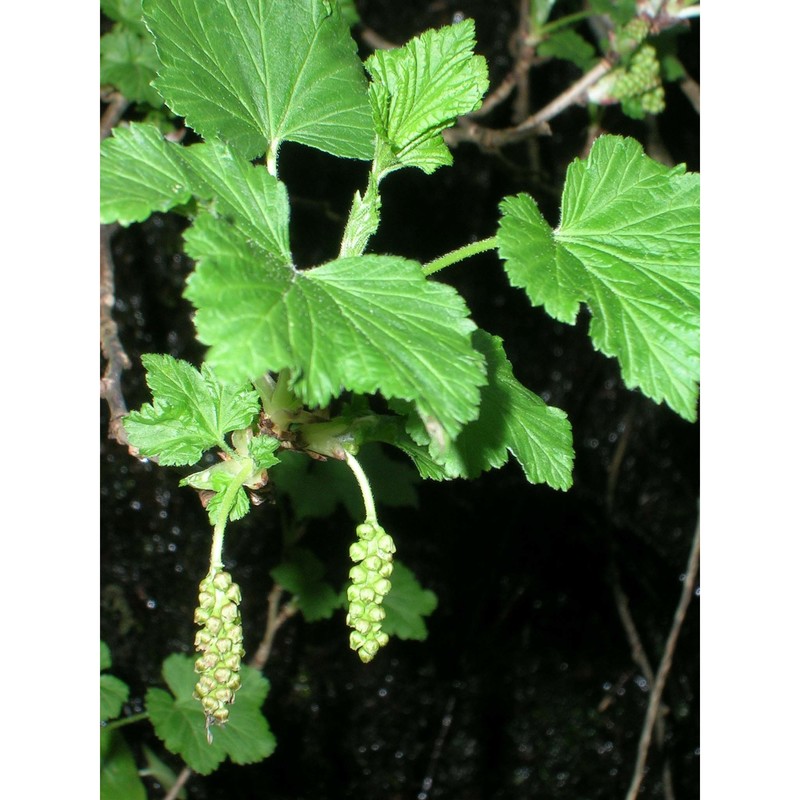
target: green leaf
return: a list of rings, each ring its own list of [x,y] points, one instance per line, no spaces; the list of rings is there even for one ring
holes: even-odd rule
[[[236,692],[236,702],[230,708],[230,719],[224,726],[212,728],[213,744],[207,742],[205,717],[201,705],[192,695],[197,678],[192,658],[174,653],[165,659],[162,670],[163,676],[172,693],[156,688],[149,689],[146,696],[146,707],[157,735],[171,752],[181,756],[195,772],[205,775],[211,773],[228,756],[236,764],[248,764],[263,760],[275,750],[275,739],[260,709],[269,691],[269,683],[258,671],[244,665],[241,669],[242,687]]]
[[[129,687],[122,680],[110,675],[100,675],[100,706],[101,722],[118,717],[121,712],[123,704],[127,701],[129,694]],[[100,668],[101,672],[110,668],[112,663],[109,649],[106,643],[101,640],[100,645]]]
[[[248,450],[256,465],[260,470],[269,469],[274,466],[280,464],[280,460],[275,454],[280,447],[280,443],[277,439],[267,436],[255,436],[250,441],[248,445]]]
[[[132,123],[126,128],[115,128],[112,135],[101,143],[100,219],[102,223],[118,222],[125,226],[145,220],[155,211],[166,211],[191,199],[189,180],[182,158],[180,145],[166,141],[155,125]]]
[[[549,17],[556,0],[530,0],[530,14],[536,22],[537,27],[539,27],[545,23]]]
[[[222,384],[206,364],[199,373],[189,362],[177,360],[167,355],[151,355],[141,357],[147,372],[147,382],[153,394],[154,402],[128,414],[122,421],[130,441],[144,456],[157,458],[162,465],[188,465],[196,463],[207,449],[224,446],[226,433],[247,427],[251,424],[259,408],[257,392],[244,387]]]
[[[188,124],[206,139],[221,138],[247,160],[269,152],[273,158],[282,141],[296,141],[342,157],[371,159],[373,134],[366,94],[366,82],[353,40],[337,6],[323,0],[241,0],[233,4],[208,0],[144,0],[145,22],[154,35],[162,67],[155,85],[176,114],[185,117]]]
[[[307,405],[323,406],[346,390],[367,394],[380,391],[386,398],[399,397],[413,401],[426,423],[442,438],[455,435],[463,424],[476,416],[480,386],[485,382],[482,357],[471,347],[470,334],[474,328],[462,299],[452,288],[424,279],[420,264],[397,257],[371,255],[340,259],[304,272],[290,272],[258,257],[242,236],[217,220],[206,220],[186,232],[187,252],[200,261],[184,292],[198,310],[195,319],[199,339],[210,346],[208,360],[223,377],[233,380],[287,368],[293,371],[293,389]]]
[[[144,23],[142,9],[142,0],[100,0],[100,4],[101,10],[107,17],[123,24],[127,27],[143,36],[150,36]]]
[[[208,469],[188,476],[180,481],[180,486],[189,485],[197,489],[207,489],[216,493],[208,499],[206,506],[210,524],[215,527],[220,520],[219,514],[222,509],[225,493],[235,478],[242,465],[238,458],[220,463]],[[234,500],[227,517],[231,521],[239,520],[250,511],[250,501],[244,489],[239,486],[234,495]]]
[[[440,166],[452,164],[452,156],[441,135],[441,131],[455,123],[458,116],[477,110],[488,87],[488,73],[485,58],[474,55],[475,39],[475,23],[469,19],[457,24],[425,32],[398,49],[377,51],[367,60],[365,65],[373,80],[369,88],[369,97],[375,126],[379,139],[386,147],[378,151],[376,172],[383,174],[403,166],[415,166],[430,174]]]
[[[236,227],[243,232],[250,241],[285,264],[291,264],[291,254],[289,242],[289,203],[285,185],[270,174],[264,166],[254,166],[220,142],[212,142],[181,149],[194,194],[204,201],[210,201],[215,215],[230,218]]]
[[[124,738],[119,731],[100,730],[101,758],[100,783],[100,794],[101,800],[147,800],[147,792],[139,777],[138,771],[134,757]]]
[[[102,672],[111,667],[112,661],[109,647],[102,639],[100,642],[100,671]]]
[[[515,379],[500,338],[479,330],[472,336],[475,347],[486,356],[489,384],[481,390],[480,417],[466,426],[448,452],[445,463],[450,477],[474,478],[484,471],[504,465],[510,452],[521,465],[528,481],[532,483],[546,483],[554,488],[565,490],[571,486],[574,456],[571,426],[564,411],[549,406]]]
[[[552,34],[537,47],[537,55],[544,57],[552,57],[572,62],[584,71],[588,71],[593,65],[597,56],[595,48],[574,30],[570,29]]]
[[[323,580],[324,566],[312,552],[305,548],[295,547],[286,553],[282,562],[269,573],[273,579],[294,596],[293,600],[308,622],[331,618],[335,610],[341,606],[341,599],[330,584]]]
[[[645,156],[637,141],[606,135],[595,142],[588,159],[570,164],[563,195],[561,225],[553,232],[529,195],[506,198],[500,207],[503,215],[498,233],[499,250],[512,285],[524,288],[533,306],[541,305],[555,319],[574,324],[581,302],[586,303],[593,315],[590,332],[595,348],[619,360],[624,381],[631,388],[638,387],[655,402],[664,401],[690,422],[696,419],[699,376],[699,175],[686,173],[683,165],[670,169]]]
[[[126,98],[135,102],[145,103],[157,108],[163,106],[163,101],[159,94],[150,84],[156,77],[159,61],[153,42],[146,30],[143,35],[118,24],[112,31],[102,36],[100,42],[100,84],[110,84],[118,89]]]
[[[355,4],[354,0],[338,0],[338,4],[343,18],[348,26],[351,27],[360,22],[360,16]]]
[[[123,704],[127,701],[129,694],[129,687],[121,680],[111,675],[100,675],[100,710],[102,722],[118,717],[121,712]]]
[[[364,508],[362,496],[350,470],[342,463],[334,459],[318,461],[301,454],[289,452],[283,454],[279,465],[270,470],[270,480],[278,490],[289,498],[294,516],[297,520],[328,517],[333,514],[339,504],[344,506],[354,521],[362,521],[364,517]],[[417,477],[408,464],[387,456],[382,447],[374,443],[362,446],[358,454],[359,462],[370,478],[372,490],[380,505],[386,507],[417,507],[418,503],[416,488]]]
[[[428,616],[436,609],[438,602],[436,595],[431,591],[422,588],[413,572],[395,558],[393,562],[394,567],[391,577],[392,587],[382,603],[387,614],[381,626],[387,635],[406,640],[425,640],[428,635],[424,617]]]

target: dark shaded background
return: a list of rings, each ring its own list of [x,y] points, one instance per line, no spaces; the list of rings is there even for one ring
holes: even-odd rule
[[[425,643],[394,641],[367,667],[349,650],[343,616],[309,626],[297,617],[280,630],[266,673],[273,686],[264,709],[279,743],[272,758],[251,767],[224,766],[211,777],[190,780],[191,798],[403,798],[623,798],[630,780],[649,689],[631,657],[610,584],[616,573],[655,669],[670,626],[697,518],[699,489],[699,430],[667,409],[623,388],[616,363],[592,350],[585,313],[574,328],[553,322],[508,284],[497,257],[486,253],[436,276],[462,292],[478,325],[502,337],[518,380],[570,415],[576,447],[575,485],[567,494],[527,484],[516,461],[475,481],[419,485],[419,509],[381,509],[381,517],[407,563],[440,600]],[[146,687],[161,684],[160,663],[170,653],[191,651],[196,586],[206,571],[211,532],[194,491],[176,485],[183,473],[138,462],[107,437],[107,411],[101,405],[101,634],[111,647],[115,673],[132,687],[131,713],[139,710]],[[429,260],[455,247],[495,233],[501,197],[521,191],[531,192],[554,224],[565,168],[585,144],[586,110],[572,109],[552,122],[553,136],[539,140],[541,170],[532,172],[524,143],[492,156],[466,143],[455,150],[455,165],[429,176],[412,169],[392,175],[382,187],[382,225],[369,250]],[[123,379],[130,407],[149,400],[138,359],[144,352],[164,352],[199,363],[202,357],[181,292],[192,265],[180,252],[181,219],[157,215],[144,224],[120,231],[114,240],[118,319],[123,343],[136,366]],[[366,167],[287,143],[281,151],[281,175],[293,196],[292,247],[301,267],[333,257],[353,192],[365,185]],[[663,753],[653,746],[641,798],[664,797],[661,766],[669,759],[677,798],[699,797],[699,601],[689,609],[665,695],[668,735]],[[516,24],[517,2],[397,2],[369,0],[358,4],[365,22],[391,40],[402,41],[429,27],[450,23],[457,12],[477,19],[478,51],[488,58],[493,85],[502,78],[511,63],[507,45]],[[270,571],[280,554],[280,534],[275,508],[265,504],[231,527],[226,540],[226,561],[242,587],[246,645],[252,653],[264,627]],[[699,169],[699,119],[678,88],[667,86],[667,110],[658,120],[660,135],[674,160]],[[345,582],[353,523],[343,511],[308,528],[305,543],[320,554],[333,581]],[[556,63],[533,72],[531,108],[539,108],[580,75],[568,64]],[[611,109],[603,119],[605,129],[647,141],[648,129]],[[147,722],[126,728],[125,737],[139,755],[143,744],[164,753]],[[699,36],[696,28],[682,38],[682,63],[699,80]],[[509,123],[501,109],[490,121],[498,127]],[[164,754],[177,772],[182,763]],[[164,793],[151,782],[153,798]]]

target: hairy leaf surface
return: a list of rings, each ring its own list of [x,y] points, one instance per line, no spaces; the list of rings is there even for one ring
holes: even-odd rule
[[[132,122],[128,128],[115,128],[112,135],[101,143],[100,182],[100,219],[102,223],[118,222],[125,226],[145,220],[155,211],[166,211],[191,199],[190,179],[183,160],[181,146],[165,140],[155,125]]]
[[[473,344],[487,359],[488,385],[482,389],[479,419],[468,424],[448,451],[446,462],[448,475],[473,479],[484,471],[504,465],[511,453],[521,465],[528,481],[532,483],[546,483],[554,488],[565,490],[571,486],[574,456],[571,426],[565,413],[559,409],[546,405],[544,401],[517,381],[504,351],[501,339],[479,330],[473,336]]]
[[[637,141],[607,135],[598,139],[586,161],[575,161],[569,168],[563,195],[561,225],[553,232],[527,194],[505,199],[500,207],[503,215],[498,233],[499,251],[512,285],[524,288],[533,305],[541,305],[556,319],[573,324],[582,301],[593,313],[590,334],[596,349],[619,360],[625,385],[639,388],[655,402],[665,401],[685,419],[696,420],[699,374],[699,175],[686,173],[683,165],[670,169],[646,157]]]
[[[175,359],[170,356],[149,354],[141,357],[147,372],[146,379],[153,395],[153,403],[143,405],[140,411],[133,411],[124,418],[124,426],[130,441],[142,455],[157,458],[162,465],[188,465],[196,463],[205,451],[224,442],[225,433],[249,426],[259,409],[257,393],[242,386],[222,384],[207,365],[203,365],[200,372],[187,362]]]
[[[373,81],[368,88],[373,117],[380,141],[389,148],[384,154],[379,149],[378,172],[384,173],[402,166],[416,166],[429,174],[442,165],[452,165],[452,156],[441,135],[442,130],[452,125],[458,116],[476,110],[488,86],[488,71],[484,57],[474,55],[475,39],[474,20],[467,19],[457,24],[425,32],[398,49],[376,51],[365,63]]]
[[[233,381],[289,367],[294,373],[294,389],[307,405],[323,406],[346,390],[367,394],[376,393],[412,401],[431,427],[453,437],[466,421],[476,418],[480,386],[485,382],[483,358],[471,347],[470,334],[474,328],[461,297],[451,288],[425,279],[419,264],[397,257],[373,255],[340,259],[302,273],[286,270],[254,257],[251,246],[218,220],[205,220],[202,231],[187,231],[187,251],[200,262],[188,283],[186,295],[198,309],[195,320],[200,340],[211,346],[207,359],[223,377]],[[236,244],[223,253],[224,242]]]
[[[153,33],[162,65],[156,85],[172,110],[206,139],[221,138],[248,160],[269,152],[274,155],[282,141],[296,141],[339,156],[371,159],[373,134],[366,92],[366,81],[354,42],[336,4],[320,0],[144,0],[145,22]]]

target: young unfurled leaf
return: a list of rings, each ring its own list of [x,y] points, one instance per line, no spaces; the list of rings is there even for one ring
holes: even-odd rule
[[[235,4],[210,0],[144,0],[145,22],[154,35],[162,67],[155,85],[171,109],[207,140],[221,138],[248,160],[268,152],[273,159],[282,140],[296,141],[342,157],[371,159],[373,134],[366,94],[366,81],[353,39],[337,5],[323,0],[239,0]]]
[[[294,596],[293,600],[307,621],[311,622],[330,618],[335,610],[341,605],[341,601],[331,585],[323,579],[324,565],[308,548],[294,547],[286,553],[282,562],[269,573],[273,579]]]
[[[479,330],[473,336],[473,344],[487,359],[488,385],[481,390],[480,417],[467,425],[448,451],[445,461],[449,477],[475,478],[483,471],[505,465],[510,452],[521,465],[528,481],[532,483],[546,483],[554,488],[565,490],[571,486],[574,456],[571,426],[564,411],[549,406],[515,379],[500,338]]]
[[[141,357],[147,372],[147,382],[153,394],[153,403],[143,405],[140,411],[133,411],[124,418],[124,426],[130,441],[142,455],[157,458],[162,465],[191,465],[198,461],[205,450],[224,445],[225,433],[250,426],[259,408],[257,392],[241,386],[232,386],[221,383],[205,363],[199,372],[190,364],[167,355],[150,355]]]
[[[415,166],[430,174],[440,166],[452,164],[452,156],[441,135],[442,131],[453,124],[457,117],[477,109],[488,86],[488,71],[484,57],[474,55],[475,37],[474,21],[468,19],[454,25],[425,32],[398,49],[377,51],[364,63],[372,78],[368,93],[379,141],[376,170],[381,175],[404,166]]]
[[[425,279],[419,264],[399,257],[372,255],[340,259],[304,272],[292,272],[270,264],[256,254],[241,235],[218,219],[198,221],[186,234],[187,252],[200,261],[188,283],[186,295],[198,309],[195,320],[200,340],[211,346],[207,359],[223,377],[233,380],[287,368],[294,373],[293,391],[309,406],[323,406],[346,390],[367,394],[380,392],[387,398],[398,397],[413,401],[423,418],[442,430],[444,436],[454,436],[464,423],[476,417],[480,386],[485,382],[483,357],[472,348],[470,335],[474,327],[462,298],[450,287]]]
[[[401,562],[394,560],[394,568],[391,579],[392,588],[383,603],[386,613],[382,626],[387,635],[408,640],[425,640],[428,635],[424,617],[428,616],[436,609],[438,601],[434,592],[422,588],[413,572]]]
[[[189,767],[200,774],[210,774],[227,756],[236,764],[248,764],[262,760],[273,753],[276,742],[260,709],[269,691],[269,684],[259,671],[241,665],[241,688],[237,691],[235,704],[231,706],[228,720],[224,726],[214,728],[212,744],[207,742],[205,713],[192,694],[197,680],[193,658],[175,653],[164,661],[162,674],[171,692],[156,688],[149,689],[146,696],[146,707],[156,733],[170,751],[181,756]]]
[[[280,463],[280,459],[275,454],[281,445],[278,440],[268,436],[254,436],[248,443],[248,452],[253,459],[258,469],[263,470],[268,469]]]
[[[524,288],[533,306],[540,305],[555,319],[574,324],[581,302],[587,303],[593,317],[589,333],[597,349],[619,360],[625,385],[637,387],[657,403],[663,400],[690,422],[696,419],[699,375],[699,175],[686,173],[683,165],[670,169],[645,156],[637,141],[606,135],[596,141],[587,161],[576,161],[569,167],[563,195],[561,225],[553,232],[527,194],[506,198],[500,207],[503,215],[498,233],[499,250],[512,285]]]

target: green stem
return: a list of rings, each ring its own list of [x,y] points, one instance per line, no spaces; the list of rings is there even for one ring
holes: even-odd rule
[[[538,31],[539,35],[543,36],[552,34],[555,31],[572,23],[581,21],[591,16],[591,12],[577,12],[557,19],[542,26]]]
[[[345,452],[345,461],[353,473],[358,483],[361,492],[365,507],[366,521],[372,523],[377,524],[377,515],[374,500],[369,482],[367,477],[359,463],[352,454]]]
[[[229,483],[225,490],[213,534],[210,562],[210,569],[220,569],[224,566],[222,559],[222,550],[225,530],[229,515],[236,499],[236,495],[247,479],[252,474],[253,468],[252,460],[247,459],[245,465]]]
[[[428,276],[444,268],[461,261],[469,257],[497,248],[498,244],[497,237],[489,237],[489,238],[463,246],[430,262],[423,266],[423,273]]]
[[[102,726],[104,730],[112,730],[126,726],[149,718],[149,712],[142,712],[127,717],[118,719],[108,723],[106,725]]]

